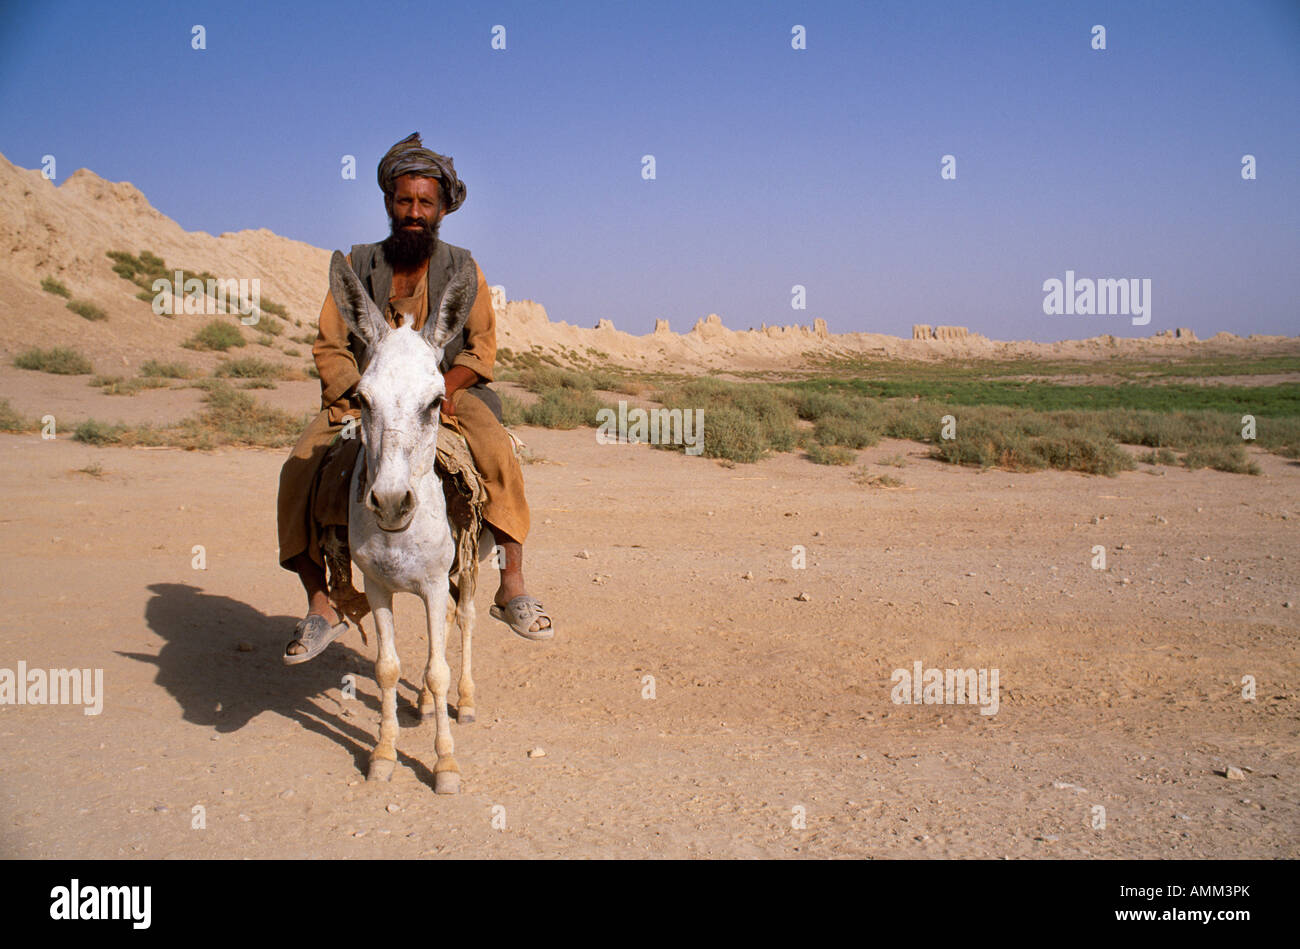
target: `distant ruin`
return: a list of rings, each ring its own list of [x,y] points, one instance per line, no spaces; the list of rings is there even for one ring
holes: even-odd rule
[[[917,340],[956,340],[967,339],[970,335],[968,327],[952,326],[939,326],[933,327],[927,324],[914,324],[912,328],[912,339]]]
[[[767,336],[775,338],[796,334],[811,335],[823,339],[829,339],[829,332],[825,320],[821,318],[815,318],[811,327],[797,324],[787,325],[776,325],[770,326],[765,323],[761,324],[758,332]],[[752,328],[748,332],[756,332]]]

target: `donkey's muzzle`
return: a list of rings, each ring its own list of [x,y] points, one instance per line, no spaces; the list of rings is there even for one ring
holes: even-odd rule
[[[418,503],[415,493],[409,488],[403,491],[382,492],[372,489],[366,498],[366,506],[376,517],[379,527],[386,531],[400,531],[405,529],[410,523]]]

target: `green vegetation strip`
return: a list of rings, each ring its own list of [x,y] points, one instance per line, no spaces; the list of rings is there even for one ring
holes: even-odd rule
[[[885,437],[907,439],[931,445],[931,457],[951,463],[1029,471],[1049,468],[1112,475],[1137,465],[1121,443],[1168,450],[1155,456],[1159,464],[1183,452],[1183,465],[1254,474],[1260,469],[1247,457],[1242,415],[1256,416],[1256,445],[1289,458],[1300,457],[1300,417],[1295,386],[1243,387],[1158,386],[1072,386],[932,378],[899,382],[818,379],[776,384],[731,382],[708,377],[667,381],[650,396],[667,409],[705,409],[703,456],[748,464],[772,453],[802,449],[813,462],[826,465],[852,464],[854,452],[873,445]],[[557,428],[596,426],[596,412],[614,401],[596,390],[633,392],[640,388],[627,377],[605,372],[582,373],[535,363],[511,375],[540,398],[520,413],[527,424]],[[952,416],[951,438],[945,437],[944,417]]]
[[[1267,386],[1208,386],[1183,384],[1149,385],[1126,383],[1112,386],[1096,385],[1063,385],[1046,382],[996,381],[954,378],[900,380],[828,379],[781,383],[794,391],[836,392],[878,398],[919,398],[966,406],[1000,405],[1043,411],[1078,409],[1133,409],[1165,412],[1202,410],[1251,414],[1257,417],[1300,417],[1300,385],[1286,384]]]

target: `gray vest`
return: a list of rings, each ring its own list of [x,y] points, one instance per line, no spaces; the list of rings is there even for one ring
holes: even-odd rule
[[[383,254],[380,243],[353,245],[350,252],[351,266],[369,295],[382,313],[385,309],[392,291],[393,271]],[[427,300],[430,311],[427,319],[436,319],[438,307],[447,284],[472,256],[468,250],[438,239],[427,269]],[[483,381],[466,388],[487,405],[500,422],[502,416],[501,399]],[[464,349],[466,333],[462,333],[447,343],[439,368],[444,374],[448,371],[457,355]],[[366,352],[364,343],[350,332],[348,344],[360,369],[364,371]]]

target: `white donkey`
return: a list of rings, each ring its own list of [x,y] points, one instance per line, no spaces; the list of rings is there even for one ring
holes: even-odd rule
[[[369,762],[368,780],[391,780],[395,765],[398,730],[396,688],[401,674],[391,605],[396,591],[419,595],[426,607],[429,648],[419,705],[423,719],[436,718],[435,792],[442,794],[458,793],[460,778],[446,704],[451,673],[445,655],[450,596],[449,573],[456,551],[440,478],[435,466],[440,407],[446,390],[439,365],[446,343],[462,331],[475,295],[478,276],[472,259],[450,280],[436,309],[418,333],[407,322],[393,331],[339,251],[330,259],[330,291],[344,321],[367,347],[367,361],[355,392],[361,411],[364,463],[355,465],[349,496],[348,534],[351,556],[364,575],[364,589],[378,633],[376,676],[383,697],[379,738]],[[474,687],[470,670],[472,629],[475,619],[473,573],[461,565],[454,613],[462,634],[462,663],[458,689],[457,721],[468,724],[474,720]],[[485,525],[479,551],[490,548],[490,534]]]

